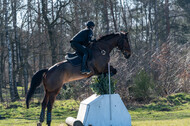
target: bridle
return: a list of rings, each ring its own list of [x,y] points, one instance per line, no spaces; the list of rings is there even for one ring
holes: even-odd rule
[[[124,38],[125,40],[124,35],[123,37],[120,33],[121,38],[119,38],[118,43],[118,47],[123,53],[124,48],[123,44],[124,42]]]
[[[122,53],[126,53],[125,52],[129,54],[131,53],[127,50],[126,49],[124,46],[124,40],[126,39],[124,35],[121,33],[120,34],[121,38],[118,39],[118,45],[119,51],[120,49]]]
[[[118,45],[117,45],[119,49],[119,51],[120,49],[122,53],[125,53],[130,54],[131,52],[127,50],[126,49],[123,45],[125,40],[126,39],[124,34],[120,33],[119,36],[120,36],[118,40]],[[99,49],[102,55],[106,55],[107,53],[105,50],[99,47],[95,46],[96,49],[97,47],[98,51]]]

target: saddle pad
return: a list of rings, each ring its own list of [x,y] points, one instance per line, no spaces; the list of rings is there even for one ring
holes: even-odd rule
[[[65,59],[69,62],[74,66],[78,66],[81,65],[82,61],[82,57],[80,57],[76,55],[72,57],[71,58],[68,54],[67,56],[66,54]]]

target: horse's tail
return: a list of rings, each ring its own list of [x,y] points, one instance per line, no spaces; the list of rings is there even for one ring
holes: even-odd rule
[[[43,78],[43,74],[49,70],[47,69],[43,69],[41,70],[40,70],[33,75],[35,76],[33,76],[31,81],[30,88],[27,94],[26,101],[27,108],[29,108],[29,102],[34,93],[36,88],[39,86],[40,86],[41,83]]]

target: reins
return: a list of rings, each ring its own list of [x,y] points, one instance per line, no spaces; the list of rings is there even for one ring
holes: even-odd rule
[[[124,39],[125,36],[122,35],[122,33],[116,35],[120,35],[118,36],[122,37],[117,40],[118,42],[118,47],[123,53],[124,48],[123,44],[124,42],[125,37]],[[96,43],[93,43],[94,45],[91,46],[94,47],[99,50],[102,55],[106,55],[107,53],[105,49],[103,49],[97,45],[95,44],[100,43],[103,44],[99,41],[101,40],[97,41]],[[106,40],[106,41],[110,41],[108,40],[111,39],[114,37],[115,37],[114,35],[112,38],[107,39]],[[103,38],[105,38],[104,36]],[[105,40],[104,40],[104,41],[105,41]]]
[[[102,55],[106,55],[107,53],[105,49],[103,49],[100,47],[96,45],[94,47],[99,50]],[[102,43],[99,41],[102,39],[106,39],[103,41],[108,41],[108,40],[113,38],[114,37],[115,37],[115,34],[110,34],[114,36],[113,37],[109,38],[106,38],[106,36],[101,37],[101,39],[100,38],[98,42],[97,40],[97,43]],[[110,35],[107,36],[110,37]]]
[[[99,47],[95,45],[94,47],[99,50],[102,55],[106,55],[107,52],[103,49],[102,49]]]

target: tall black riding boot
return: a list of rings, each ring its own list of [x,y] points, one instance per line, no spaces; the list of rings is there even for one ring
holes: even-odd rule
[[[88,55],[84,54],[82,62],[81,73],[84,74],[90,74],[92,72],[87,68],[86,64]]]

